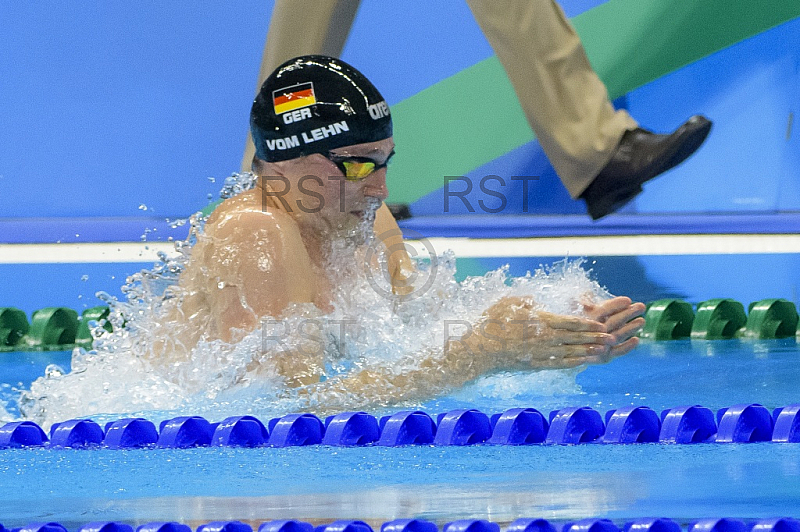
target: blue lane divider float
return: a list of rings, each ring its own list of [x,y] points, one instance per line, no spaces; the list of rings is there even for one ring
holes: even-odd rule
[[[800,532],[800,521],[788,518],[772,518],[758,521],[750,527],[750,532]]]
[[[315,532],[373,532],[372,528],[364,521],[354,520],[338,520],[328,524],[320,525],[315,528]]]
[[[92,522],[80,527],[79,532],[134,532],[133,527],[127,524],[115,522]]]
[[[743,521],[736,519],[731,519],[724,518],[720,519],[703,519],[692,523],[689,527],[689,532],[747,532],[747,526]]]
[[[50,429],[50,447],[83,447],[98,446],[102,444],[105,437],[103,429],[96,423],[90,420],[79,419],[75,419],[64,422],[53,424]],[[112,530],[104,530],[101,532],[120,532]]]
[[[322,441],[324,445],[343,446],[356,446],[365,445],[377,441],[380,436],[380,430],[377,418],[365,412],[346,412],[325,418],[325,432]]]
[[[540,443],[545,441],[549,427],[548,421],[538,410],[531,408],[512,408],[501,414],[496,414],[491,417],[492,435],[487,442],[492,444],[505,445],[520,445]]]
[[[269,439],[269,445],[275,447],[301,446],[318,444],[322,442],[322,437],[325,430],[324,424],[317,416],[307,413],[301,414],[290,414],[280,418],[275,418],[270,421],[268,425]]]
[[[592,442],[596,441],[603,435],[605,428],[602,418],[597,411],[588,407],[571,407],[550,412],[550,426],[545,442],[552,444],[575,444]]]
[[[624,532],[681,532],[680,526],[674,521],[670,519],[660,518],[645,518],[626,523],[623,528]]]
[[[475,409],[459,409],[441,414],[437,417],[438,425],[433,445],[469,445],[486,442],[490,437],[492,432],[490,419],[486,414]]]
[[[620,529],[611,521],[607,519],[595,519],[589,518],[574,522],[565,523],[562,528],[562,532],[620,532]]]
[[[774,424],[772,441],[785,443],[794,442],[800,442],[800,404],[795,404],[784,407],[775,409],[773,413]]]
[[[747,523],[739,519],[723,518],[701,519],[688,524],[687,532],[800,532],[800,521],[787,517],[763,519]],[[562,532],[682,532],[681,526],[670,518],[646,518],[624,523],[621,528],[609,519],[591,518],[573,522],[568,522],[559,527]],[[295,520],[279,520],[262,523],[258,528],[258,532],[375,532],[366,522],[357,520],[341,520],[315,527],[307,522]],[[380,527],[380,532],[438,532],[437,524],[429,521],[416,519],[398,519],[383,523]],[[464,519],[446,523],[442,528],[442,532],[500,532],[500,525],[491,521],[475,519]],[[504,532],[556,532],[556,526],[544,519],[520,518],[509,524]],[[197,532],[253,532],[253,527],[240,521],[218,521],[197,526]],[[188,525],[176,522],[151,522],[137,527],[135,532],[192,532]],[[92,522],[81,527],[78,532],[133,532],[133,528],[127,524],[116,522]],[[23,527],[10,529],[10,532],[67,532],[65,527],[55,522],[43,523],[32,523]],[[0,523],[0,532],[7,531]]]
[[[119,420],[107,423],[105,429],[105,437],[103,442],[106,447],[114,449],[121,449],[143,447],[155,444],[158,440],[159,436],[154,424],[150,421],[142,418],[125,418]]]
[[[104,429],[89,419],[77,419],[55,424],[50,428],[50,440],[38,425],[30,421],[10,422],[0,428],[0,448],[51,447],[130,449],[143,447],[182,448],[202,446],[283,447],[321,444],[335,446],[362,446],[371,444],[381,446],[422,445],[460,446],[477,444],[510,445],[546,444],[551,445],[664,443],[668,444],[773,442],[800,443],[800,403],[778,408],[771,412],[760,404],[751,403],[722,408],[715,415],[710,409],[697,405],[680,406],[663,411],[660,417],[647,406],[629,406],[605,412],[605,421],[599,412],[589,407],[571,407],[551,412],[548,419],[534,408],[515,408],[491,416],[474,409],[460,409],[440,414],[434,419],[423,411],[402,411],[379,420],[366,412],[348,412],[329,417],[323,422],[311,413],[292,414],[270,420],[267,427],[254,416],[234,416],[214,424],[199,416],[183,416],[161,422],[158,431],[151,421],[141,418],[127,418],[107,423]]]
[[[11,532],[68,532],[66,528],[60,524],[55,522],[48,522],[46,523],[31,523],[24,527],[11,529]]]
[[[697,443],[712,441],[716,433],[716,424],[713,413],[710,409],[699,406],[681,406],[672,409],[663,411],[661,418],[662,423],[659,441],[667,443],[676,443],[680,444]]]
[[[314,532],[314,527],[310,523],[294,520],[276,520],[264,523],[263,523],[258,527],[258,532]]]
[[[191,416],[189,417],[180,417],[163,421],[160,425],[160,434],[157,441],[157,447],[168,448],[183,448],[210,445],[213,434],[213,429],[211,424],[204,418],[197,416]]]
[[[380,532],[438,532],[438,527],[433,523],[429,521],[414,519],[398,519],[392,521],[383,523],[380,528]]]
[[[136,528],[136,532],[193,532],[191,527],[182,523],[174,522],[152,522],[140,526]]]
[[[556,532],[555,526],[545,519],[520,518],[510,523],[506,529],[506,532]]]
[[[379,426],[381,434],[377,444],[383,446],[395,446],[433,443],[437,428],[436,424],[427,413],[420,411],[402,411],[390,416],[385,416],[380,419]],[[410,532],[418,532],[414,530]]]
[[[658,442],[661,425],[658,415],[651,409],[645,406],[631,407],[633,406],[607,412],[605,417],[606,423],[606,428],[602,438],[602,443],[649,443]]]
[[[197,532],[253,532],[252,527],[249,525],[240,521],[215,521],[202,525],[197,528]]]
[[[763,406],[756,404],[740,404],[728,408],[720,409],[717,414],[718,430],[716,441],[728,443],[735,442],[745,442],[768,441],[772,438],[773,421],[769,411]]]
[[[42,429],[35,423],[28,421],[11,422],[4,425],[0,430],[0,448],[15,448],[33,446],[40,446],[48,441],[47,437]]]
[[[267,429],[260,420],[252,416],[232,416],[215,425],[211,444],[217,446],[225,446],[252,447],[264,445],[268,440],[269,435]]]
[[[500,528],[498,524],[485,520],[459,520],[447,523],[443,526],[443,532],[500,532]]]

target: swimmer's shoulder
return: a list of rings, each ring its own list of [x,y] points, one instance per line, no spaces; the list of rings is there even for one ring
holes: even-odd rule
[[[280,233],[285,237],[300,236],[296,222],[288,213],[269,207],[264,207],[260,190],[254,189],[237,195],[222,202],[207,219],[205,229],[206,234],[211,233],[220,238],[232,232],[242,233],[242,231],[265,232],[269,233],[276,232]]]

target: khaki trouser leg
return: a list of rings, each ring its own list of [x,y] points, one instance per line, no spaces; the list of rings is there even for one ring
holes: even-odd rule
[[[276,0],[270,21],[267,39],[262,57],[256,90],[258,91],[266,78],[282,63],[299,55],[320,54],[335,57],[340,56],[361,0]],[[250,171],[255,149],[249,133],[241,166],[242,171]]]
[[[624,111],[615,111],[609,101],[606,88],[589,63],[579,37],[559,6],[552,0],[467,0],[475,18],[505,69],[516,92],[528,120],[546,154],[572,197],[577,198],[607,163],[625,131],[637,127],[637,122]]]

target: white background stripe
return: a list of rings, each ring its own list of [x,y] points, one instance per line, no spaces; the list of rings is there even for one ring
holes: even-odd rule
[[[163,251],[169,254],[175,254],[174,245],[170,243],[153,243],[123,242],[121,243],[89,243],[67,244],[0,244],[0,264],[36,264],[59,263],[146,263],[158,261],[157,252]]]
[[[439,254],[448,248],[453,250],[457,257],[471,258],[492,257],[549,257],[671,255],[800,253],[800,234],[772,235],[648,235],[506,239],[429,238],[428,242]],[[417,252],[428,254],[420,242],[413,242]]]
[[[421,256],[428,256],[428,246],[439,254],[451,248],[457,257],[469,258],[502,257],[628,256],[649,255],[785,254],[800,253],[800,235],[786,234],[782,235],[652,235],[497,239],[441,238],[405,241]],[[0,264],[93,263],[143,263],[156,261],[158,251],[171,255],[175,253],[173,243],[145,243],[123,242],[119,243],[40,244],[0,244]]]

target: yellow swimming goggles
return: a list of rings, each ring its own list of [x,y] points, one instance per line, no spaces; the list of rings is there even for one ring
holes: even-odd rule
[[[367,157],[357,157],[333,154],[329,154],[327,158],[336,164],[348,181],[356,182],[364,179],[376,171],[381,169],[387,167],[391,159],[395,152],[393,150],[382,164],[377,163],[376,161]]]

